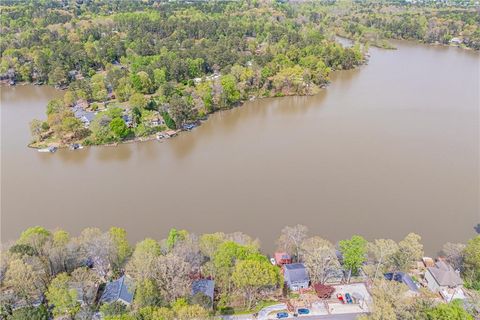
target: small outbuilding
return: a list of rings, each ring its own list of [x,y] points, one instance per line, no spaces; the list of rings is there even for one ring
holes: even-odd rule
[[[301,289],[305,289],[309,287],[309,283],[310,281],[308,273],[304,264],[302,263],[295,263],[291,264],[287,264],[283,265],[283,270],[285,282],[289,289],[293,291],[297,291]]]
[[[102,303],[107,303],[120,302],[128,306],[133,302],[133,298],[135,289],[134,284],[132,279],[124,275],[120,278],[114,281],[107,283],[99,301]]]
[[[292,263],[292,259],[291,257],[288,253],[284,252],[275,252],[274,256],[275,264],[281,266],[286,264],[290,264]]]

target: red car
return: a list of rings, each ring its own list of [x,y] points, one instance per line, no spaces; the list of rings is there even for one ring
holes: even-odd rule
[[[339,299],[342,303],[346,303],[345,302],[343,295],[340,293],[338,293],[337,295],[338,301]]]

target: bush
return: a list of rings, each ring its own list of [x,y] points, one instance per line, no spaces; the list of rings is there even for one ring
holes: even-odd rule
[[[235,312],[233,308],[228,306],[224,307],[219,308],[219,311],[221,315],[233,315]]]
[[[127,308],[123,303],[119,302],[115,302],[108,304],[104,304],[100,307],[100,311],[104,317],[122,315],[127,313]]]
[[[123,139],[129,135],[130,131],[129,129],[122,118],[118,117],[115,117],[109,124],[110,129],[117,138]]]
[[[25,244],[14,244],[9,250],[10,253],[24,255],[31,256],[35,255],[35,251],[34,248],[29,245]]]
[[[33,307],[28,307],[15,310],[12,315],[7,319],[12,320],[48,320],[49,318],[49,314],[47,309],[45,306],[41,305],[41,306],[37,308]]]
[[[176,125],[175,121],[171,118],[168,112],[164,112],[161,114],[167,127],[170,129],[176,129]]]
[[[198,293],[191,297],[190,303],[192,304],[196,304],[206,309],[208,309],[212,308],[212,301],[210,297],[206,295],[201,292]]]

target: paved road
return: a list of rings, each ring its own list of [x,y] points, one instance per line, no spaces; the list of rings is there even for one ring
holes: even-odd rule
[[[325,315],[304,315],[304,316],[284,318],[284,319],[313,320],[354,320],[363,313],[353,313],[351,314],[347,314]],[[259,313],[258,317],[254,319],[252,315],[225,316],[223,316],[222,319],[227,320],[248,320],[253,319],[262,320],[266,320],[269,313],[279,310],[283,310],[287,307],[282,304],[278,304],[280,305],[275,305],[262,309]]]
[[[322,320],[353,320],[357,319],[358,316],[362,315],[362,313],[357,313],[355,314],[347,314],[327,315],[307,316],[302,316],[297,318],[293,318],[294,319],[309,319],[311,320],[315,319]],[[288,318],[288,319],[292,319],[292,318]]]

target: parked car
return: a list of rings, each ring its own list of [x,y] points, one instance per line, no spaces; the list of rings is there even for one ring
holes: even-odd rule
[[[353,301],[350,294],[348,293],[346,293],[345,296],[346,301],[348,304],[352,304],[353,302]]]
[[[337,299],[341,301],[342,303],[346,303],[345,302],[343,295],[340,293],[337,294]]]
[[[286,312],[281,312],[277,313],[277,319],[288,318],[289,314]]]
[[[306,308],[302,308],[298,309],[298,314],[301,315],[305,315],[310,313],[310,310]]]

